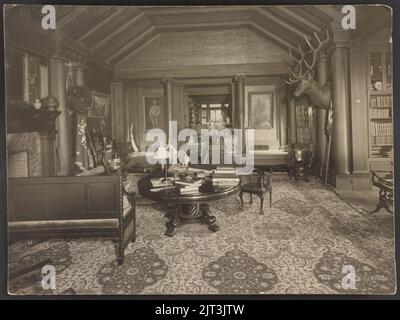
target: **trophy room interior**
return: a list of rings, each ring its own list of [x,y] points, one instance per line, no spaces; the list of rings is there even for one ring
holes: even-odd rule
[[[75,6],[5,5],[4,10],[7,185],[9,292],[15,294],[292,294],[393,293],[395,289],[393,182],[392,13],[388,6],[354,5],[356,25],[354,29],[339,5],[272,6]],[[254,157],[254,171],[249,175],[237,175],[232,164],[170,164],[159,150],[151,154],[156,163],[149,161],[148,154],[153,141],[147,137],[150,129],[161,129],[169,134],[171,121],[175,121],[178,133],[187,128],[198,134],[205,130],[240,129],[243,138],[250,131],[254,132],[254,145],[242,143],[240,153],[251,152]],[[53,265],[56,271],[56,286],[49,289],[41,285],[40,269],[45,265]],[[342,286],[342,265],[353,265],[357,271],[357,287]],[[181,178],[160,192],[153,181],[154,177],[166,184]],[[228,149],[221,138],[220,150]]]

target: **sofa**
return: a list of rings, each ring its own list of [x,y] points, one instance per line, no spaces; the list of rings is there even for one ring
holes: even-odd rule
[[[124,187],[124,183],[121,174],[110,175],[78,177],[74,176],[62,177],[50,177],[8,178],[8,212],[9,240],[14,241],[23,239],[76,238],[86,237],[93,238],[99,237],[114,239],[117,245],[116,255],[118,264],[122,264],[124,260],[124,251],[130,241],[135,241],[136,235],[136,220],[135,193],[126,191]]]

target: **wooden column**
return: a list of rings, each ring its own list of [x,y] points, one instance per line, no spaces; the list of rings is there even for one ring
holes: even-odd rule
[[[279,129],[280,135],[279,133],[280,149],[282,150],[286,150],[286,146],[288,145],[287,134],[288,123],[287,118],[287,109],[285,103],[286,99],[287,101],[286,89],[285,85],[283,83],[283,79],[279,82],[279,86],[277,91],[278,95],[277,100],[277,104],[276,109],[279,108],[279,121],[280,119]]]
[[[122,145],[124,141],[124,125],[123,127],[124,119],[124,106],[125,102],[124,95],[124,87],[122,81],[113,81],[111,84],[111,99],[112,121],[112,134],[115,138],[116,143]]]
[[[244,129],[245,127],[244,119],[245,105],[245,84],[244,86],[245,80],[244,82],[245,78],[243,75],[239,75],[235,77],[236,87],[236,104],[237,114],[236,112],[237,117],[236,122],[237,120],[238,128]]]
[[[185,112],[184,109],[188,106],[185,106],[184,101],[184,86],[182,85],[174,85],[173,88],[173,93],[172,116],[172,120],[178,121],[177,122],[177,126],[178,132],[185,127],[184,120],[185,122],[184,114],[185,116]]]
[[[74,64],[73,66],[74,72],[74,76],[75,84],[80,86],[84,86],[85,85],[84,72],[84,66],[81,64]]]
[[[170,120],[174,120],[173,117],[172,113],[173,107],[173,91],[172,93],[173,80],[171,79],[163,79],[162,82],[164,86],[164,92],[166,104],[167,114],[166,124],[165,124],[168,131],[168,125]]]
[[[58,55],[50,59],[51,81],[51,92],[57,99],[59,103],[58,111],[62,112],[57,118],[56,122],[57,134],[57,162],[58,160],[57,169],[57,175],[62,176],[69,175],[72,167],[71,150],[71,142],[69,138],[70,137],[68,125],[68,112],[66,102],[65,72],[65,62]]]
[[[318,164],[320,168],[319,172],[321,172],[322,167],[324,163],[325,156],[325,152],[327,140],[326,131],[327,110],[321,108],[317,108],[316,111],[317,118],[316,131],[316,155]],[[326,84],[328,80],[329,65],[328,64],[328,55],[324,54],[319,54],[317,62],[317,68],[316,79],[318,83],[322,86]]]
[[[291,98],[287,103],[288,129],[288,140],[289,148],[292,143],[296,143],[296,122],[295,109],[294,98]],[[293,95],[288,94],[288,97]]]
[[[337,45],[333,57],[333,84],[332,88],[333,114],[333,122],[334,120],[333,131],[332,155],[334,162],[334,166],[336,174],[337,175],[349,174],[351,172],[350,163],[349,140],[350,136],[349,127],[349,121],[348,68],[348,48],[341,45]]]
[[[360,81],[360,79],[367,79],[367,57],[365,49],[362,45],[350,47],[350,70],[351,92],[351,117],[352,139],[353,174],[364,175],[368,177],[370,176],[368,161],[368,142],[369,128],[367,120],[368,118],[368,101],[366,93],[368,90],[367,81]]]
[[[237,124],[236,120],[237,116],[236,95],[235,85],[235,81],[231,81],[230,85],[231,97],[231,104],[232,116],[231,123],[233,128],[237,128],[236,124]]]
[[[23,56],[22,60],[22,64],[23,82],[22,84],[23,88],[23,100],[27,103],[31,103],[29,93],[29,55],[25,53]]]

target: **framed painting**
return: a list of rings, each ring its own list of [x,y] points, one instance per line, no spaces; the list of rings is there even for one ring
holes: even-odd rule
[[[248,96],[249,128],[258,129],[269,129],[273,128],[273,115],[274,111],[273,98],[273,92],[267,91],[261,92],[249,92]]]
[[[108,117],[110,106],[110,95],[105,94],[103,93],[92,91],[92,100],[90,109],[88,115],[88,117],[97,118],[102,118],[104,119]]]
[[[156,128],[164,129],[165,125],[165,111],[164,98],[157,96],[153,96],[149,97],[144,97],[144,103],[143,101],[144,109],[144,116],[145,130],[148,130]]]

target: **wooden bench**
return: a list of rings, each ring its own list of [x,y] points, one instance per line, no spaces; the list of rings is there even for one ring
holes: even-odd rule
[[[45,239],[53,238],[86,237],[92,238],[97,237],[114,239],[117,243],[117,258],[118,264],[122,264],[124,259],[124,251],[130,241],[135,241],[136,217],[135,194],[125,191],[121,175],[106,175],[102,176],[68,177],[22,178],[8,178],[8,209],[9,241],[38,238]]]

